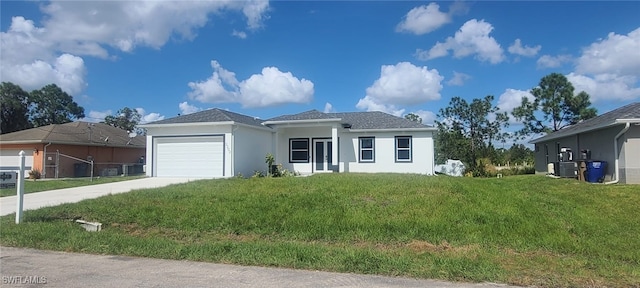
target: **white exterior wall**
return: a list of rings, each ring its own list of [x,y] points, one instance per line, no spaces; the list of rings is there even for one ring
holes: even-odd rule
[[[433,133],[424,131],[414,132],[350,132],[346,129],[339,127],[338,132],[339,152],[339,172],[348,172],[379,173],[378,172],[434,174],[434,148]],[[276,164],[282,164],[284,168],[305,174],[313,172],[312,160],[313,146],[313,139],[325,138],[331,139],[331,126],[321,127],[279,128],[277,135],[276,144]],[[289,140],[293,138],[304,138],[309,139],[309,163],[289,163]],[[412,136],[412,162],[395,162],[395,136]],[[375,137],[375,162],[359,163],[359,146],[358,137]],[[338,147],[334,142],[333,147]]]
[[[232,177],[233,175],[231,160],[232,161],[231,131],[232,129],[231,125],[189,125],[185,126],[173,126],[158,128],[160,127],[148,127],[147,130],[146,169],[146,176],[157,176],[153,174],[154,145],[153,140],[154,137],[180,136],[208,136],[219,135],[224,136],[225,145],[224,146],[224,177]]]
[[[380,172],[403,173],[434,174],[434,144],[432,132],[404,132],[346,133],[341,138],[341,142],[344,149],[341,150],[341,165],[341,171],[350,172],[358,172],[373,173]],[[412,136],[411,148],[412,156],[412,162],[396,162],[395,157],[395,136]],[[374,155],[375,162],[359,162],[359,137],[375,137],[374,151]]]
[[[234,158],[230,162],[233,166],[234,176],[237,176],[239,172],[245,177],[250,177],[256,171],[267,172],[267,165],[265,162],[266,153],[274,153],[272,142],[273,132],[260,129],[255,129],[244,126],[235,126],[233,133],[233,152]]]
[[[331,126],[324,126],[322,127],[311,127],[289,128],[282,128],[278,130],[276,142],[277,147],[276,154],[276,164],[282,164],[283,168],[288,170],[306,174],[312,173],[312,152],[312,138],[331,138]],[[309,139],[309,163],[289,163],[289,138],[304,138]],[[339,132],[338,134],[339,138],[341,135]],[[338,142],[342,142],[341,138]],[[334,147],[338,146],[334,143]]]

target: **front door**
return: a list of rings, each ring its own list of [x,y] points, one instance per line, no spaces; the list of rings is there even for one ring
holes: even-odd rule
[[[333,149],[331,139],[314,139],[313,142],[314,153],[313,154],[313,164],[314,172],[332,172],[333,167],[332,150]]]

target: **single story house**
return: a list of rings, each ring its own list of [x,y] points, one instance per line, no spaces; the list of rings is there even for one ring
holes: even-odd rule
[[[275,164],[280,164],[287,170],[305,174],[328,172],[385,172],[434,174],[434,138],[437,128],[380,112],[325,113],[315,110],[292,115],[285,115],[265,120],[219,109],[211,109],[141,125],[147,130],[147,175],[157,177],[188,177],[211,178],[217,177],[250,176],[256,171],[266,171],[265,157],[269,152],[275,157]]]
[[[547,173],[549,163],[560,161],[560,156],[563,148],[572,152],[574,161],[587,157],[592,160],[607,161],[604,181],[632,184],[640,184],[640,101],[619,108],[536,139],[531,141],[535,146],[535,169],[537,173]]]
[[[106,124],[77,121],[63,124],[53,124],[0,135],[0,171],[18,171],[20,163],[18,154],[21,150],[26,153],[25,162],[26,170],[36,170],[40,172],[43,178],[79,177],[90,176],[90,165],[83,161],[94,161],[94,176],[119,174],[123,172],[123,165],[130,165],[138,163],[141,169],[143,165],[146,147],[145,137],[140,135],[134,135],[124,130]]]

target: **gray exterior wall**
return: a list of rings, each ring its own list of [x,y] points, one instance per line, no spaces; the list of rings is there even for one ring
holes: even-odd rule
[[[558,143],[560,148],[566,147],[571,149],[574,154],[574,160],[579,159],[579,151],[577,145],[577,139],[575,135],[573,136],[567,137],[559,139],[554,139],[549,141],[537,143],[535,145],[535,151],[534,155],[535,167],[536,173],[541,174],[547,174],[547,163],[559,162],[559,156],[560,151],[558,148]]]
[[[535,169],[537,174],[543,174],[547,173],[547,163],[558,161],[558,142],[560,148],[566,147],[571,149],[573,153],[573,160],[578,161],[581,157],[580,151],[588,148],[591,152],[591,160],[607,161],[606,173],[604,181],[610,181],[614,179],[615,165],[614,138],[624,127],[624,125],[617,125],[608,128],[591,131],[570,136],[538,143],[535,144]],[[636,184],[640,184],[640,126],[631,125],[630,129],[623,136],[618,139],[619,162],[620,172],[620,183]],[[548,149],[548,157],[546,152]]]
[[[620,145],[624,144],[621,153],[619,162],[620,168],[620,182],[628,184],[640,184],[640,126],[632,124],[629,129],[621,139],[619,139]]]

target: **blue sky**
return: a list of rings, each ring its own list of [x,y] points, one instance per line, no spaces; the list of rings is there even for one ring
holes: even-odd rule
[[[453,96],[459,96],[469,100],[494,94],[496,105],[508,112],[547,74],[557,72],[566,75],[578,91],[584,90],[590,94],[594,106],[602,113],[640,100],[640,1],[617,2],[459,1],[455,2],[401,1],[254,1],[147,1],[100,1],[1,2],[1,80],[14,82],[27,90],[37,89],[49,83],[57,83],[83,107],[88,121],[99,121],[123,107],[138,108],[147,122],[215,107],[262,118],[313,110],[342,112],[378,110],[401,116],[408,113],[418,113],[428,125]]]

